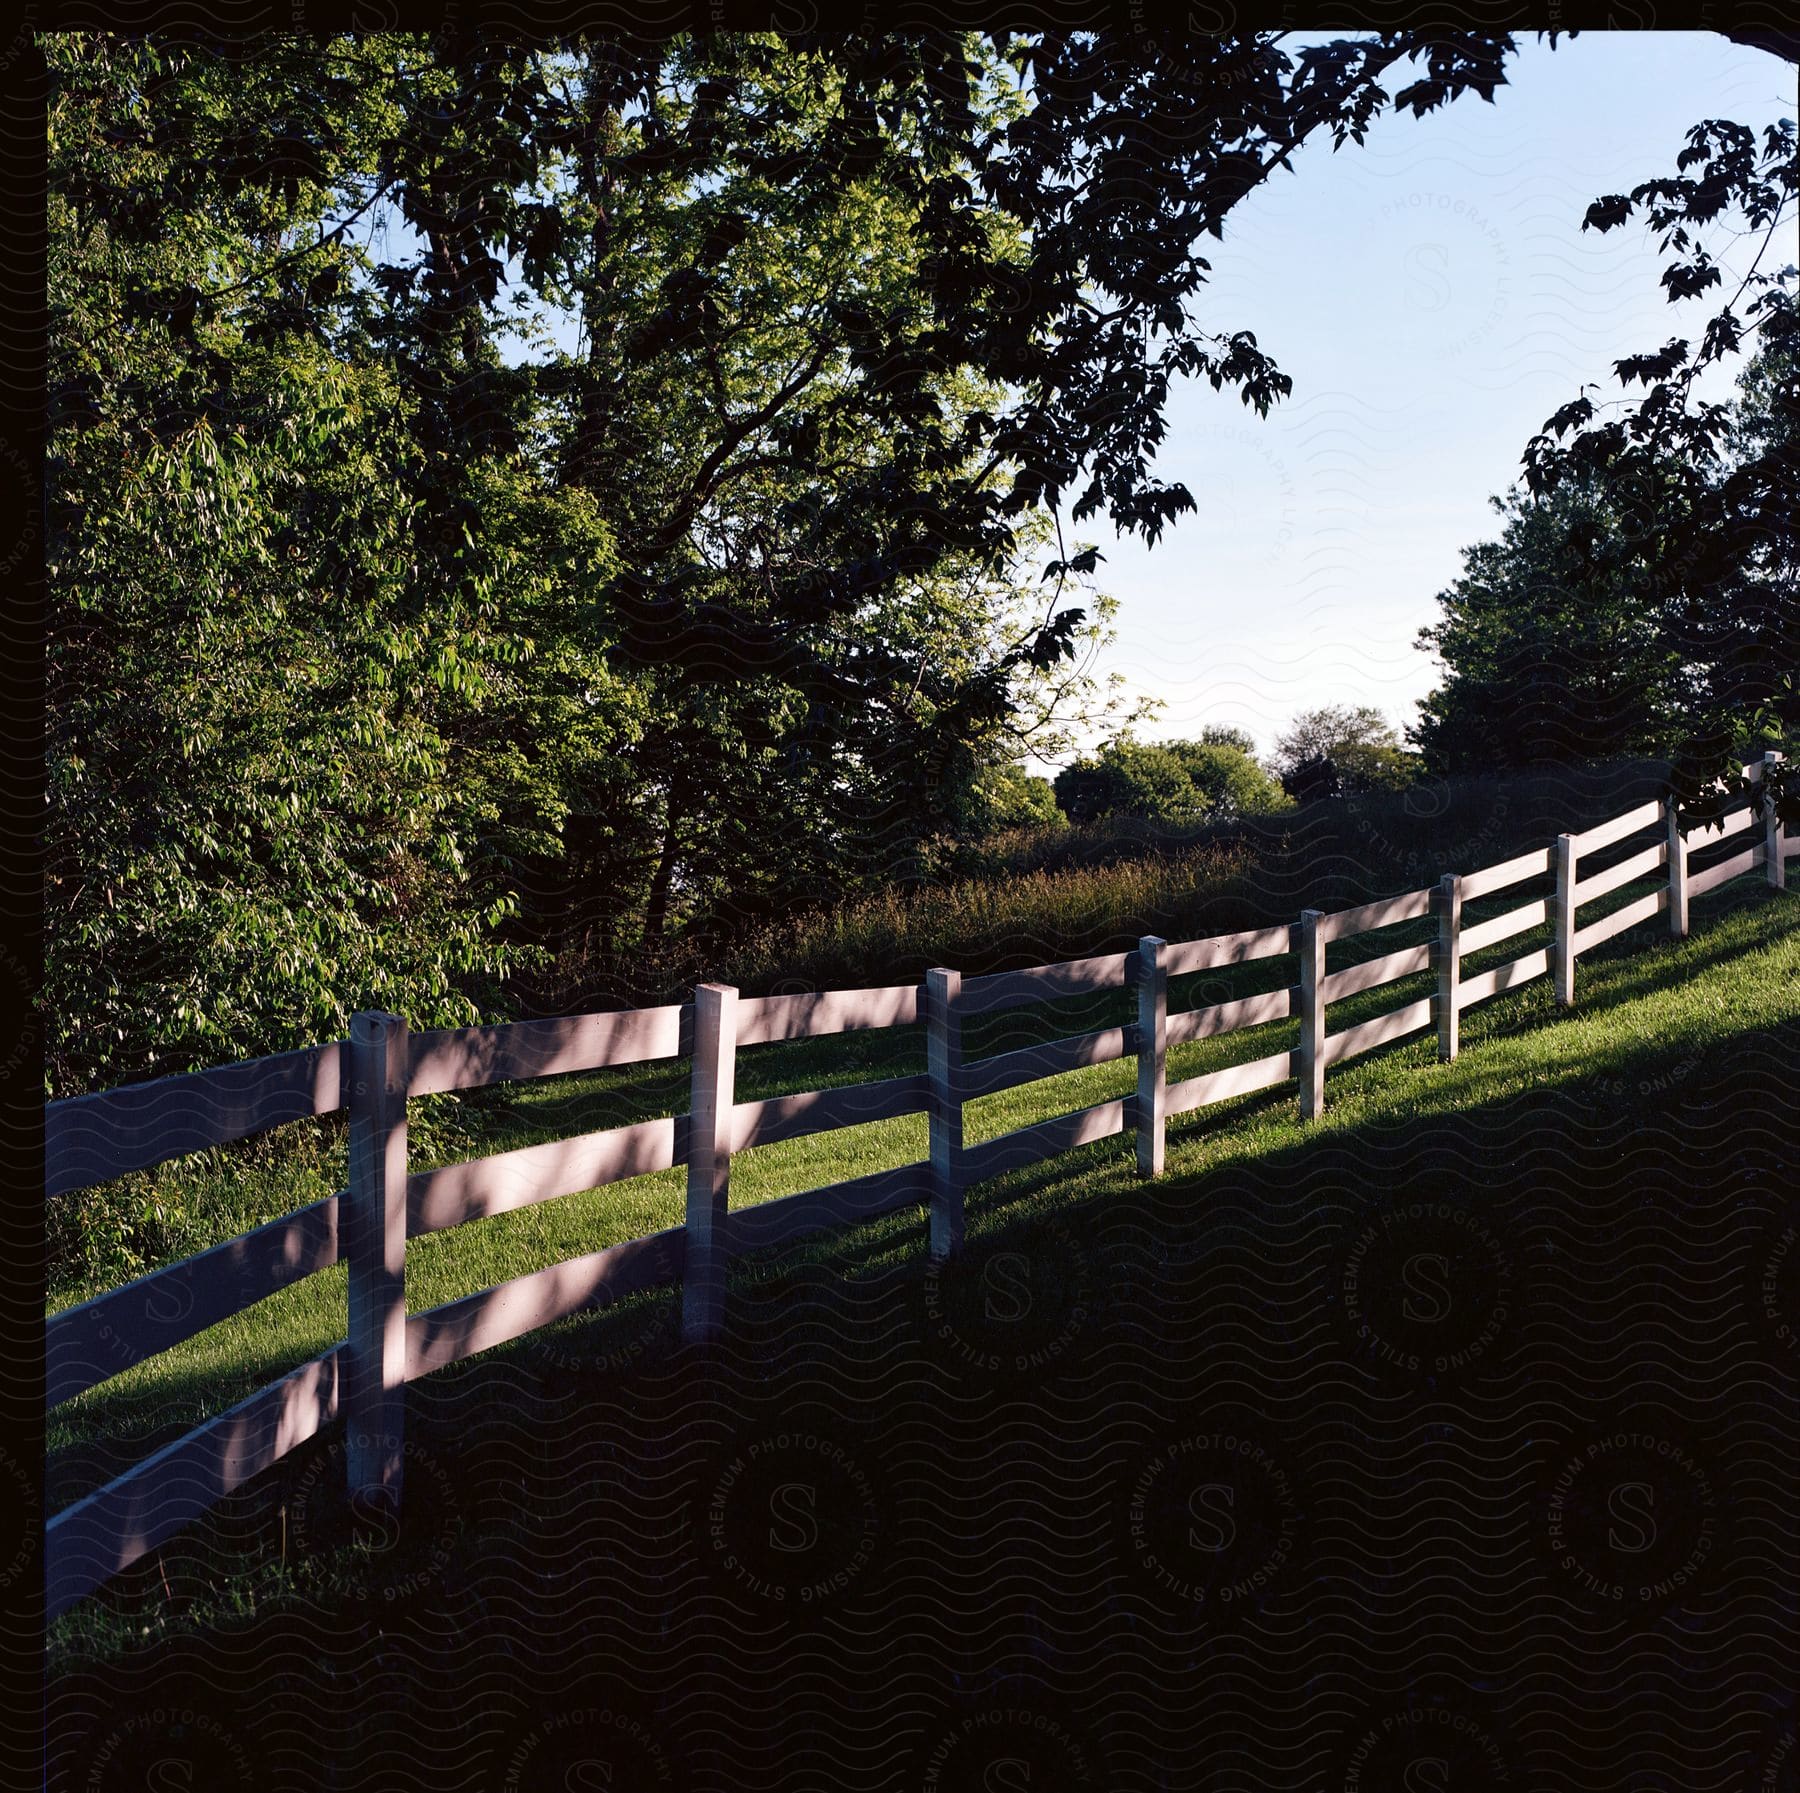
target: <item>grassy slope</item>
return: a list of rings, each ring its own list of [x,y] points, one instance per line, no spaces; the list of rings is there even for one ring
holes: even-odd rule
[[[1671,943],[1656,923],[1626,932],[1579,963],[1577,1008],[1558,1016],[1546,979],[1466,1013],[1461,1059],[1438,1066],[1432,1039],[1421,1036],[1332,1070],[1322,1125],[1302,1132],[1289,1086],[1214,1106],[1171,1122],[1169,1172],[1184,1179],[1284,1151],[1319,1133],[1475,1108],[1538,1087],[1616,1079],[1623,1090],[1654,1079],[1653,1064],[1684,1059],[1737,1033],[1772,1025],[1800,1009],[1797,911],[1748,878],[1696,903],[1691,938]],[[345,1277],[342,1266],[291,1288],[57,1410],[50,1418],[50,1504],[52,1512],[168,1439],[343,1337]],[[680,1221],[681,1172],[673,1171],[545,1204],[413,1242],[408,1253],[409,1303],[416,1312],[566,1257]],[[513,1107],[488,1121],[496,1150],[682,1109],[686,1066],[676,1063],[516,1087]],[[758,1148],[734,1162],[734,1205],[767,1200],[924,1155],[925,1121],[915,1116]],[[917,1028],[749,1049],[740,1057],[738,1099],[892,1076],[924,1068]],[[190,1196],[217,1239],[330,1192],[341,1172],[323,1148],[291,1160],[204,1167]],[[969,1143],[1129,1090],[1135,1072],[1130,1060],[1053,1078],[968,1105]],[[1106,1140],[1053,1163],[998,1179],[971,1199],[971,1214],[1029,1188],[1028,1209],[1053,1210],[1101,1172],[1129,1174],[1130,1139]],[[992,1017],[967,1030],[971,1057],[1124,1020],[1128,998],[1118,993]],[[1169,1076],[1186,1077],[1292,1045],[1297,1024],[1288,1021],[1175,1049]],[[1292,976],[1291,961],[1280,959],[1174,982],[1171,1011],[1281,985]],[[1431,980],[1417,977],[1332,1005],[1331,1032],[1426,994]],[[871,1257],[916,1255],[921,1215],[910,1209],[861,1230]],[[1333,963],[1386,951],[1423,936],[1423,923],[1334,946]],[[1530,950],[1540,936],[1526,935],[1483,954],[1475,970]],[[673,1297],[658,1292],[625,1305],[672,1313]],[[1516,892],[1470,909],[1472,920],[1512,905]],[[577,1317],[550,1332],[572,1336],[591,1321]],[[1636,886],[1605,900],[1604,908],[1632,900]],[[827,1256],[842,1249],[836,1242],[799,1250]],[[92,1291],[65,1289],[56,1307]]]
[[[1679,944],[1645,928],[1608,943],[1578,967],[1578,1006],[1559,1014],[1545,980],[1465,1014],[1463,1057],[1440,1066],[1429,1038],[1404,1042],[1333,1071],[1323,1121],[1302,1129],[1289,1089],[1261,1092],[1171,1122],[1168,1177],[1156,1187],[1157,1211],[1175,1231],[1232,1225],[1214,1194],[1276,1199],[1295,1176],[1366,1176],[1371,1153],[1419,1139],[1462,1138],[1471,1189],[1489,1179],[1495,1128],[1522,1103],[1571,1104],[1620,1138],[1666,1121],[1666,1090],[1694,1077],[1730,1080],[1744,1041],[1800,1019],[1800,910],[1748,878],[1695,904],[1693,936]],[[51,1510],[153,1443],[342,1335],[342,1272],[317,1277],[54,1414]],[[177,1598],[169,1605],[146,1576],[128,1577],[67,1615],[52,1631],[53,1661],[93,1660],[294,1599],[331,1604],[339,1551],[303,1565],[277,1560],[269,1545],[235,1546],[187,1533],[175,1557],[196,1553],[199,1571],[175,1569]],[[557,1202],[414,1244],[408,1259],[415,1308],[678,1218],[679,1180],[667,1174]],[[915,1283],[921,1274],[922,1216],[911,1209],[847,1233],[787,1248],[737,1270],[738,1299],[758,1312],[783,1311],[782,1350],[839,1349],[832,1287],[888,1271]],[[1113,1139],[979,1187],[969,1198],[971,1252],[1036,1248],[1069,1222],[1099,1238],[1109,1210],[1138,1212],[1130,1139]],[[764,1199],[921,1152],[922,1122],[906,1120],[790,1143],[745,1157],[733,1189],[739,1200]],[[488,1356],[606,1367],[674,1350],[675,1296],[657,1292],[598,1316],[580,1316]],[[675,1073],[650,1082],[590,1077],[523,1089],[508,1144],[679,1106],[681,1078]],[[918,1059],[917,1038],[877,1035],[747,1052],[740,1097],[900,1072]],[[1121,1092],[1131,1082],[1130,1062],[1088,1069],[970,1106],[970,1140]],[[458,1411],[475,1431],[494,1394],[482,1359],[432,1378],[431,1422]],[[1287,1023],[1176,1052],[1173,1076],[1274,1050],[1292,1036]],[[1333,1009],[1332,1029],[1411,997],[1412,986],[1393,986]],[[267,1169],[236,1192],[243,1201],[284,1201],[297,1192]],[[1118,1001],[1067,1006],[1066,1028],[1097,1026],[1120,1013]],[[997,1016],[978,1051],[1020,1044],[1026,1024]],[[1247,968],[1266,987],[1285,975],[1280,961]],[[1220,999],[1217,980],[1174,1003]],[[1745,1090],[1746,1112],[1777,1092]],[[1530,938],[1498,948],[1497,958],[1529,949]],[[302,1453],[270,1474],[291,1479]],[[1196,1249],[1172,1237],[1150,1251]],[[1748,1053],[1765,1070],[1782,1054]]]

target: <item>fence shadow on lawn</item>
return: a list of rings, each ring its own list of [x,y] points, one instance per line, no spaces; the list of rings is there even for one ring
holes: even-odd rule
[[[1223,1252],[1255,1248],[1267,1212],[1291,1212],[1299,1191],[1318,1191],[1327,1203],[1366,1183],[1370,1163],[1429,1167],[1435,1197],[1499,1203],[1525,1177],[1541,1199],[1554,1197],[1545,1176],[1591,1191],[1619,1178],[1621,1138],[1672,1145],[1666,1091],[1672,1082],[1729,1099],[1750,1131],[1759,1105],[1779,1095],[1785,1061],[1775,1050],[1743,1049],[1769,1036],[1720,1030],[1651,1040],[1626,1027],[1603,1055],[1563,1061],[1548,1078],[1522,1091],[1511,1068],[1478,1052],[1439,1066],[1420,1042],[1393,1044],[1345,1072],[1323,1125],[1302,1130],[1283,1091],[1257,1091],[1171,1122],[1169,1177],[1149,1184],[1135,1176],[1128,1138],[1097,1142],[1050,1161],[1005,1173],[970,1192],[965,1253],[942,1269],[924,1263],[922,1206],[751,1254],[734,1263],[719,1343],[682,1345],[679,1288],[635,1295],[617,1309],[581,1314],[436,1373],[410,1388],[409,1439],[437,1465],[407,1505],[383,1575],[404,1578],[420,1568],[410,1553],[441,1551],[441,1537],[408,1517],[445,1479],[476,1492],[508,1479],[529,1426],[573,1426],[562,1447],[643,1400],[666,1412],[680,1398],[713,1401],[722,1364],[759,1365],[765,1378],[806,1380],[819,1351],[885,1376],[897,1348],[925,1379],[958,1373],[954,1348],[934,1361],[931,1334],[1001,1257],[1013,1275],[1081,1276],[1089,1315],[1081,1338],[1056,1352],[1057,1375],[1103,1374],[1090,1356],[1116,1321],[1141,1320],[1146,1292]],[[96,1597],[100,1613],[158,1620],[230,1602],[233,1582],[284,1575],[285,1518],[299,1490],[335,1483],[342,1443],[321,1435],[227,1498],[215,1513],[126,1571]],[[1766,946],[1767,893],[1738,886],[1705,901],[1705,931],[1645,950],[1622,936],[1597,953],[1581,1007],[1567,1020],[1602,1019],[1731,965]],[[60,1479],[83,1479],[184,1428],[207,1383],[201,1372],[158,1380],[154,1403],[171,1416],[145,1438],[73,1449],[55,1466]],[[484,1496],[471,1496],[464,1542],[471,1565],[524,1549],[536,1532]],[[356,1587],[357,1548],[346,1535],[323,1552],[309,1588]],[[1544,1014],[1484,1014],[1480,1044],[1547,1038]],[[1526,1168],[1493,1162],[1492,1143],[1501,1134],[1550,1143]],[[1031,1400],[1030,1376],[1022,1376],[1008,1398]],[[1408,1055],[1417,1061],[1415,1079],[1393,1064]],[[245,1366],[247,1380],[283,1365]]]
[[[1168,1118],[1276,1085],[1297,1084],[1301,1123],[1322,1113],[1327,1069],[1433,1029],[1438,1060],[1456,1060],[1463,1010],[1549,976],[1561,1008],[1574,1001],[1576,957],[1659,915],[1685,941],[1691,900],[1758,868],[1778,890],[1792,849],[1768,805],[1757,797],[1713,839],[1687,844],[1672,804],[1652,801],[1542,848],[1431,887],[1284,924],[1171,945],[1147,936],[1135,951],[971,979],[934,969],[921,985],[743,999],[730,987],[700,985],[691,1004],[417,1035],[397,1016],[358,1015],[349,1041],[53,1106],[46,1190],[51,1195],[283,1121],[348,1108],[349,1188],[307,1209],[52,1318],[52,1406],[209,1329],[294,1280],[348,1263],[346,1339],[57,1515],[50,1528],[51,1616],[157,1547],[341,1416],[352,1500],[398,1512],[405,1480],[407,1384],[604,1300],[676,1284],[685,1338],[699,1344],[721,1334],[730,1260],[772,1245],[927,1206],[930,1265],[941,1291],[957,1282],[967,1191],[997,1175],[1133,1132],[1139,1173],[1162,1175]],[[408,1166],[409,1097],[686,1056],[692,1060],[688,1112],[425,1171]],[[407,1241],[685,1165],[686,1221],[421,1310],[408,1310]],[[729,1202],[731,1163],[750,1149],[923,1114],[929,1118],[928,1158],[839,1179],[774,1201]],[[743,1101],[734,1080],[741,1047],[924,1025],[927,1072]],[[977,1055],[968,1050],[1011,1011],[1079,1006],[1091,995],[1134,1005],[1113,1028]],[[1087,1105],[968,1141],[965,1105],[1075,1073]],[[1170,978],[1272,959],[1294,962],[1298,978],[1257,997],[1170,1013]],[[1298,1042],[1208,1074],[1169,1077],[1169,1048],[1297,1020]],[[1554,873],[1554,891],[1465,927],[1462,904],[1530,887]],[[1546,944],[1486,971],[1465,973],[1468,958],[1547,927]],[[1369,1010],[1394,1000],[1396,984],[1415,993],[1401,1009]],[[1748,833],[1751,842],[1719,857],[1705,851]],[[1654,844],[1617,850],[1653,828]]]

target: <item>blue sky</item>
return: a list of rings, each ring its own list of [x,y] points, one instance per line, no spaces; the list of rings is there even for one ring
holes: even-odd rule
[[[1495,533],[1487,498],[1513,483],[1527,438],[1586,381],[1610,380],[1613,360],[1694,331],[1709,306],[1664,303],[1654,245],[1636,224],[1604,235],[1579,229],[1590,200],[1673,170],[1687,128],[1706,116],[1762,127],[1795,112],[1793,66],[1708,33],[1587,33],[1551,48],[1528,37],[1493,105],[1468,97],[1423,119],[1385,117],[1361,148],[1312,145],[1232,214],[1197,315],[1211,329],[1250,328],[1294,382],[1293,396],[1264,419],[1201,382],[1176,393],[1158,471],[1189,486],[1198,504],[1152,551],[1087,527],[1106,555],[1097,583],[1120,600],[1116,642],[1099,663],[1167,706],[1143,737],[1183,737],[1210,721],[1246,727],[1265,751],[1295,713],[1329,703],[1373,704],[1402,726],[1435,681],[1434,663],[1412,645],[1469,544]]]
[[[1188,486],[1199,505],[1150,549],[1091,522],[1064,538],[1101,546],[1098,587],[1119,599],[1115,641],[1093,667],[1165,706],[1140,736],[1179,739],[1212,722],[1246,728],[1265,752],[1297,713],[1331,703],[1373,705],[1404,728],[1439,672],[1414,639],[1439,614],[1433,598],[1460,573],[1462,549],[1496,533],[1488,498],[1514,483],[1526,440],[1587,381],[1611,382],[1612,362],[1698,330],[1718,295],[1673,308],[1663,301],[1654,243],[1637,223],[1603,235],[1580,230],[1590,201],[1674,170],[1689,127],[1714,116],[1762,128],[1797,111],[1793,65],[1708,32],[1590,32],[1549,45],[1526,33],[1493,105],[1470,95],[1423,118],[1384,116],[1362,146],[1313,143],[1232,212],[1194,315],[1209,330],[1249,329],[1295,383],[1292,396],[1265,419],[1201,381],[1176,387],[1157,471]],[[1728,273],[1747,260],[1720,233],[1710,243]],[[573,325],[559,319],[553,333],[572,348]]]

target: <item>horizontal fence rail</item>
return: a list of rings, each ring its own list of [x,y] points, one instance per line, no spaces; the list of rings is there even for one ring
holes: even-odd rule
[[[51,1619],[105,1580],[127,1568],[312,1437],[338,1415],[339,1347],[304,1365],[199,1426],[91,1494],[55,1515],[46,1527],[46,1612]]]
[[[1383,899],[1348,910],[1321,916],[1318,928],[1319,938],[1326,943],[1425,916],[1430,910],[1431,894],[1430,890],[1418,890],[1401,896]]]
[[[408,1236],[418,1236],[676,1166],[685,1162],[685,1116],[674,1116],[513,1150],[408,1176],[406,1192]]]
[[[1168,945],[1164,956],[1168,976],[1175,977],[1286,954],[1297,949],[1296,929],[1288,923],[1272,927],[1250,930],[1193,942]]]
[[[1492,867],[1464,876],[1461,880],[1461,893],[1464,901],[1472,901],[1538,876],[1546,875],[1553,869],[1554,859],[1553,849],[1544,849],[1522,855]]]
[[[1128,955],[1117,954],[962,980],[958,1011],[966,1018],[998,1012],[1028,1004],[1046,1002],[1116,987],[1124,981]]]
[[[562,1262],[430,1310],[406,1317],[406,1380],[411,1380],[575,1314],[615,1302],[629,1295],[679,1283],[685,1264],[685,1229],[673,1228]]]
[[[760,1145],[927,1111],[929,1079],[921,1074],[737,1104],[734,1109],[735,1127],[732,1150],[738,1152]]]
[[[1073,1070],[1121,1059],[1131,1052],[1127,1029],[1117,1028],[1053,1040],[964,1063],[960,1094],[965,1102],[1001,1092]]]
[[[1329,1002],[1429,970],[1432,960],[1432,949],[1428,944],[1402,949],[1379,958],[1361,962],[1325,977],[1322,984],[1323,999]]]
[[[590,1071],[679,1056],[684,1049],[682,1004],[659,1008],[422,1033],[414,1041],[408,1096],[418,1096],[511,1081]]]
[[[1354,1026],[1336,1035],[1327,1035],[1322,1046],[1322,1055],[1326,1065],[1339,1062],[1433,1026],[1436,1018],[1435,1000],[1428,998]]]
[[[1135,1097],[1123,1097],[1042,1120],[967,1149],[964,1170],[968,1182],[976,1182],[1061,1155],[1077,1147],[1127,1130],[1129,1104],[1135,1104]]]
[[[1175,1083],[1168,1088],[1168,1112],[1183,1113],[1237,1096],[1270,1088],[1298,1074],[1298,1051],[1283,1051]]]
[[[336,1347],[199,1426],[52,1518],[46,1529],[48,1615],[53,1618],[339,1418],[345,1421],[352,1499],[399,1499],[405,1383],[573,1316],[659,1289],[680,1289],[687,1338],[717,1336],[729,1258],[921,1206],[933,1257],[953,1256],[962,1243],[964,1195],[976,1182],[1130,1132],[1142,1174],[1161,1175],[1168,1118],[1292,1083],[1304,1119],[1322,1111],[1327,1067],[1436,1027],[1439,1059],[1456,1058],[1462,1011],[1546,975],[1568,1004],[1579,954],[1659,915],[1682,937],[1691,898],[1759,869],[1779,888],[1795,850],[1764,797],[1703,827],[1654,801],[1496,865],[1332,913],[1181,943],[1146,936],[1135,950],[970,978],[934,969],[921,984],[753,997],[708,984],[687,1004],[411,1034],[398,1016],[357,1015],[350,1039],[47,1105],[46,1195],[53,1198],[297,1120],[348,1111],[350,1181],[340,1192],[47,1319],[48,1407],[73,1399],[316,1272],[349,1264],[349,1335]],[[405,1309],[406,1240],[654,1172],[687,1173],[686,1223],[570,1259],[422,1313]],[[682,1058],[691,1061],[688,1111],[409,1174],[405,1105],[414,1096]],[[747,1208],[729,1204],[733,1156],[781,1141],[918,1114],[927,1118],[926,1158]],[[736,1102],[735,1055],[745,1046],[923,1024],[928,1068],[921,1074]],[[1131,1058],[1136,1089],[969,1146],[963,1138],[964,1105],[1043,1079]],[[961,1042],[965,1020],[1110,991],[1134,994],[1136,1021],[969,1059]],[[1169,1048],[1295,1020],[1299,1043],[1190,1078],[1168,1080]],[[1291,979],[1259,993],[1171,1013],[1168,980],[1284,956],[1294,961]],[[1329,1005],[1410,978],[1433,979],[1434,991],[1331,1034]],[[1432,937],[1331,966],[1336,943],[1431,919]],[[1466,906],[1543,878],[1555,888],[1470,922]],[[1497,966],[1467,970],[1470,959],[1544,928],[1549,939]],[[1581,924],[1581,908],[1654,877],[1660,882]],[[1601,865],[1594,862],[1652,829],[1658,835]]]
[[[1689,896],[1703,894],[1752,870],[1763,867],[1768,863],[1765,849],[1760,845],[1744,850],[1728,859],[1714,864],[1701,871],[1691,873],[1688,885]]]
[[[917,985],[739,999],[738,1045],[773,1042],[913,1024],[919,1019],[919,991]]]
[[[46,1108],[46,1197],[51,1197],[90,1187],[180,1156],[241,1139],[295,1120],[337,1112],[343,1106],[341,1060],[344,1042],[333,1042],[260,1059],[162,1079],[49,1104]]]
[[[1550,919],[1551,907],[1549,899],[1541,899],[1460,931],[1460,954],[1467,957],[1547,923]],[[1467,900],[1466,888],[1460,894]]]
[[[339,1262],[337,1194],[57,1314],[46,1322],[47,1406],[52,1408],[219,1323],[299,1279]]]
[[[1297,1012],[1298,985],[1170,1015],[1167,1019],[1167,1038],[1170,1045],[1200,1040],[1290,1017]]]
[[[1550,967],[1550,955],[1548,949],[1540,949],[1485,972],[1460,979],[1459,1006],[1464,1008],[1548,974]]]
[[[1626,812],[1622,815],[1574,837],[1583,855],[1613,844],[1645,829],[1662,823],[1665,811],[1663,801],[1653,800]]]

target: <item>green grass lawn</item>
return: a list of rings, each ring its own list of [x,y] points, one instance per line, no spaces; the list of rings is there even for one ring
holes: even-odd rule
[[[1200,1189],[1220,1172],[1327,1147],[1332,1138],[1479,1113],[1536,1091],[1588,1089],[1622,1110],[1655,1110],[1659,1077],[1744,1035],[1800,1014],[1800,907],[1747,877],[1695,903],[1690,938],[1672,942],[1661,918],[1615,938],[1578,963],[1575,1008],[1558,1012],[1547,978],[1464,1013],[1460,1059],[1439,1065],[1433,1035],[1420,1035],[1331,1070],[1324,1118],[1303,1129],[1290,1084],[1177,1117],[1169,1124],[1168,1187]],[[342,1338],[346,1327],[343,1266],[292,1287],[60,1408],[49,1416],[49,1508],[52,1512],[181,1432]],[[408,1248],[408,1304],[416,1312],[551,1263],[681,1221],[682,1174],[678,1169],[543,1204],[414,1241]],[[511,1087],[509,1105],[479,1117],[485,1149],[500,1150],[684,1109],[687,1066],[671,1062]],[[341,1179],[340,1152],[314,1138],[289,1156],[212,1154],[155,1174],[199,1220],[203,1245],[327,1194]],[[774,1144],[733,1161],[733,1205],[750,1205],[924,1156],[925,1119],[912,1116]],[[739,1101],[923,1070],[922,1031],[908,1028],[745,1049],[738,1058]],[[971,1239],[996,1224],[1087,1212],[1104,1191],[1134,1184],[1129,1134],[982,1184],[968,1198]],[[969,1104],[965,1132],[970,1144],[1133,1088],[1133,1060],[1068,1073]],[[784,1275],[808,1264],[923,1267],[923,1210],[912,1207],[852,1231],[767,1252]],[[975,1058],[1059,1034],[1117,1025],[1131,1013],[1128,993],[1115,991],[970,1022],[964,1051]],[[545,1342],[576,1355],[615,1328],[652,1327],[673,1348],[678,1294],[656,1290],[598,1316],[578,1316],[489,1356],[524,1353]],[[1172,1050],[1171,1081],[1292,1046],[1298,1024],[1289,1020]],[[1281,958],[1171,982],[1171,1013],[1291,982],[1294,961]],[[1332,1033],[1430,992],[1424,975],[1349,998],[1327,1011]],[[1429,937],[1422,922],[1333,945],[1332,967]],[[469,1138],[427,1121],[440,1151],[415,1153],[415,1169],[468,1153]],[[1543,930],[1508,941],[1465,965],[1465,976],[1543,945]],[[1466,924],[1515,906],[1535,885],[1468,907]],[[740,1289],[770,1273],[769,1263],[750,1259],[733,1269]],[[1646,889],[1635,885],[1582,912],[1583,923]],[[69,1285],[52,1304],[61,1307],[94,1291]],[[62,1623],[80,1629],[92,1600]],[[451,1108],[441,1097],[414,1109]]]

